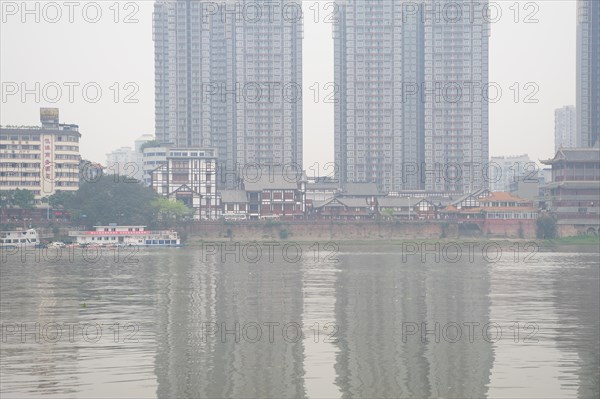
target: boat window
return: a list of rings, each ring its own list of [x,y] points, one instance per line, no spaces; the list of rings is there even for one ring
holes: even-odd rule
[[[33,239],[32,237],[31,242],[36,242],[37,241],[34,237]]]
[[[164,245],[164,240],[159,240],[159,244],[162,245]]]
[[[146,240],[145,244],[146,242],[146,245],[151,245],[152,241],[151,243],[151,240]]]
[[[153,244],[156,244],[154,245],[158,244],[158,241],[157,240],[153,240]]]
[[[4,243],[4,240],[2,239],[0,239],[0,244]]]
[[[27,240],[25,239],[21,239],[20,242],[23,243],[27,242]]]

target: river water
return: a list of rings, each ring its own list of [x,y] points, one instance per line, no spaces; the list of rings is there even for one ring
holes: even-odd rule
[[[208,397],[518,397],[538,398],[597,397],[599,393],[599,254],[539,253],[526,248],[466,253],[458,249],[435,249],[415,254],[415,246],[329,244],[320,243],[309,246],[227,246],[209,245],[192,248],[140,250],[104,250],[101,254],[79,249],[3,253],[0,269],[0,311],[1,327],[0,397],[159,397],[163,398]]]

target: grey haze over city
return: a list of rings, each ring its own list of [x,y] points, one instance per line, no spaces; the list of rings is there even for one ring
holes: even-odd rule
[[[70,1],[0,0],[0,398],[98,398],[599,398],[600,391],[600,0],[122,0]]]
[[[60,108],[61,122],[79,124],[82,134],[81,153],[83,158],[103,163],[107,153],[118,147],[131,146],[133,141],[142,134],[154,134],[154,44],[152,38],[152,24],[153,0],[135,2],[135,7],[123,0],[116,16],[113,1],[101,1],[102,17],[95,23],[87,22],[82,15],[85,2],[73,11],[73,22],[69,21],[68,9],[63,7],[61,18],[54,22],[53,10],[48,11],[49,18],[42,17],[36,23],[35,14],[27,15],[20,8],[15,15],[4,13],[0,31],[0,78],[2,82],[15,82],[33,90],[37,81],[42,85],[57,81],[64,91],[58,102],[43,101],[56,95],[51,92],[37,99],[31,93],[22,102],[21,93],[8,96],[1,104],[0,125],[38,124],[38,108],[48,106]],[[490,156],[528,154],[533,161],[550,157],[554,150],[554,110],[565,105],[575,105],[576,88],[574,84],[576,77],[576,0],[514,1],[495,1],[501,11],[497,21],[491,24],[489,79],[502,87],[502,98],[490,105]],[[304,23],[303,58],[303,107],[304,165],[323,164],[334,161],[334,104],[326,97],[334,91],[323,87],[334,81],[332,23],[327,18],[333,11],[326,1],[303,1]],[[97,104],[84,99],[81,88],[89,82],[98,82],[103,93]],[[69,89],[63,82],[77,82],[72,103],[68,97]],[[535,83],[540,91],[531,87],[523,88],[529,82]],[[316,88],[320,88],[319,101],[315,102]],[[123,87],[132,81],[137,89]],[[125,102],[128,94],[132,94],[129,99],[138,103]],[[121,97],[115,102],[114,96],[118,91]]]

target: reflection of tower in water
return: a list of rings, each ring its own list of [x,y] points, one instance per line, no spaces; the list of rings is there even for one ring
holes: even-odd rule
[[[285,340],[281,328],[288,323],[301,323],[302,306],[301,289],[301,274],[295,264],[261,262],[254,264],[234,262],[233,255],[221,264],[218,257],[202,262],[198,252],[188,252],[177,259],[165,270],[167,282],[160,283],[158,303],[158,351],[156,359],[156,370],[159,384],[158,397],[303,397],[302,339],[294,340],[294,328],[290,330]],[[259,323],[263,335],[257,340],[256,329],[243,330],[246,323]],[[206,323],[210,323],[209,332],[217,325],[221,331],[201,336]],[[272,342],[269,342],[269,324],[273,330]],[[236,322],[239,326],[236,338]],[[226,327],[227,334],[221,334]]]
[[[216,284],[217,273],[214,262],[201,263],[190,254],[177,253],[170,257],[163,257],[169,260],[157,275],[156,305],[157,317],[156,337],[157,345],[155,368],[158,383],[157,396],[162,397],[202,397],[217,396],[211,393],[218,381],[213,381],[212,374],[214,369],[213,354],[215,342],[211,340],[204,341],[201,336],[203,323],[215,320]]]
[[[489,323],[489,276],[484,264],[458,264],[448,265],[436,263],[402,262],[400,256],[382,254],[354,255],[342,258],[344,269],[339,276],[336,312],[341,339],[337,365],[338,383],[344,395],[368,397],[484,397],[493,360],[491,345],[478,337],[471,344],[463,327],[463,335],[457,343],[450,343],[441,338],[439,344],[431,334],[426,343],[421,342],[421,332],[403,337],[403,323],[416,323],[421,329],[421,323],[425,321],[432,330],[436,321],[442,326],[449,322],[477,322],[481,325]]]
[[[431,397],[455,397],[478,398],[486,397],[494,360],[493,345],[483,337],[483,330],[490,322],[490,278],[488,264],[482,259],[475,258],[474,262],[467,262],[454,264],[432,263],[427,265],[425,288],[426,320],[429,328],[434,329],[436,321],[440,325],[439,343],[435,342],[435,337],[432,333],[427,336],[426,352],[425,356],[429,365],[429,384]],[[490,340],[494,338],[494,328],[489,331]],[[457,335],[458,330],[453,323],[460,327],[460,336]],[[470,331],[473,338],[471,343],[469,337]],[[454,339],[458,342],[451,343]]]
[[[582,398],[596,397],[600,391],[600,365],[599,342],[600,320],[598,312],[598,305],[600,301],[600,293],[598,287],[600,276],[600,270],[597,265],[598,255],[594,254],[585,255],[579,254],[569,269],[568,273],[560,273],[554,281],[556,310],[562,333],[557,340],[557,346],[562,350],[569,353],[575,352],[579,359],[575,373],[579,376],[578,396]],[[583,257],[590,258],[584,261]]]

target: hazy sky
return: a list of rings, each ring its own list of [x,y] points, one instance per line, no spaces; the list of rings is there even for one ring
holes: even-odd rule
[[[143,134],[154,133],[154,74],[152,28],[153,1],[119,1],[76,2],[70,22],[68,2],[26,2],[32,14],[25,14],[21,1],[2,1],[2,23],[0,29],[0,79],[2,83],[0,121],[2,125],[39,125],[39,107],[59,107],[61,123],[78,123],[82,134],[81,151],[83,157],[104,163],[106,153],[121,146],[132,146],[135,139]],[[503,95],[500,101],[490,105],[490,155],[515,155],[527,153],[535,160],[550,157],[554,147],[554,109],[575,102],[576,56],[576,0],[520,1],[495,1],[502,14],[492,28],[490,59],[490,81],[495,82],[502,88]],[[333,82],[333,42],[330,25],[323,18],[331,11],[326,1],[309,1],[304,2],[305,18],[304,62],[304,156],[305,168],[316,162],[322,163],[333,161],[333,104],[314,102],[314,92],[308,89],[318,81],[322,97],[331,92],[324,89],[326,83]],[[40,96],[28,94],[22,102],[22,85]],[[540,101],[536,104],[523,102],[528,94]],[[516,81],[519,88],[519,102],[515,103]],[[319,22],[315,23],[315,9],[320,9]],[[524,86],[530,82],[535,83],[540,91],[534,94],[535,86]],[[99,87],[103,93],[98,97],[95,89]],[[525,23],[526,17],[539,22]],[[11,95],[16,83],[18,94]],[[132,104],[125,99],[139,101]]]

